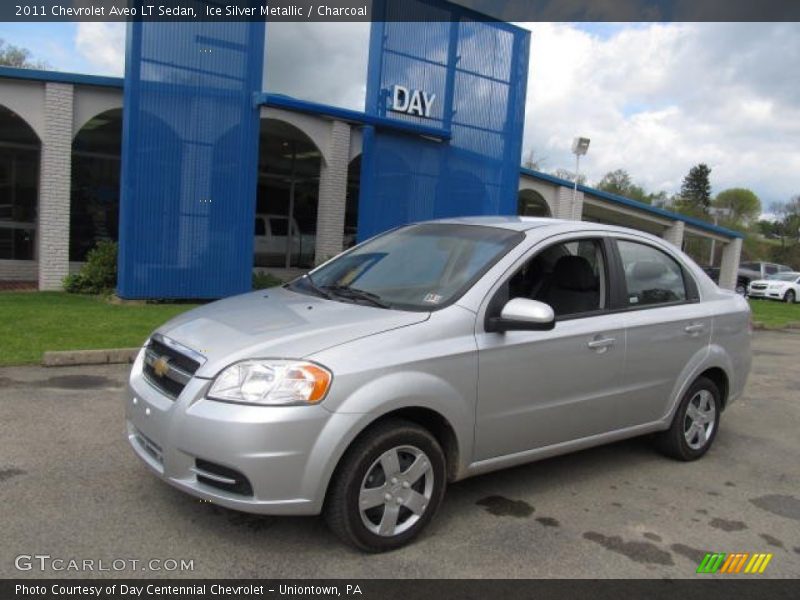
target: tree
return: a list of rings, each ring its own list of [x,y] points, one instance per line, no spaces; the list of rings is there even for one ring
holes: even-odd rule
[[[46,69],[48,65],[44,62],[31,60],[32,53],[27,49],[8,44],[2,39],[0,39],[0,65],[21,68]]]
[[[692,167],[684,179],[681,188],[681,197],[684,204],[702,210],[702,212],[707,213],[711,202],[711,191],[710,176],[711,170],[704,162]]]
[[[541,171],[546,161],[546,157],[539,156],[532,147],[527,153],[524,158],[522,164],[523,167],[528,169],[537,171]]]
[[[729,220],[736,224],[748,225],[756,220],[761,212],[761,203],[757,195],[748,189],[742,188],[732,188],[720,192],[713,201],[713,206],[717,207],[730,209],[731,213]]]
[[[559,168],[551,173],[554,176],[571,182],[575,182],[575,172],[563,168]],[[582,173],[578,177],[578,184],[583,186],[586,182],[586,175]]]
[[[595,186],[596,188],[609,193],[625,196],[630,188],[633,184],[632,180],[628,172],[622,168],[606,173],[600,181]]]
[[[641,186],[635,184],[627,171],[623,169],[608,172],[596,185],[596,188],[609,193],[625,197],[649,204],[652,202],[652,195],[647,194]]]
[[[771,206],[771,211],[779,217],[775,220],[776,227],[776,232],[781,240],[781,246],[785,247],[788,241],[794,243],[800,241],[800,195],[797,195],[789,201],[785,203],[776,203]]]

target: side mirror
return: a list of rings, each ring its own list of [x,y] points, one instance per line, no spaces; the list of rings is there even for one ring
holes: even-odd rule
[[[555,325],[555,315],[552,307],[545,303],[539,301],[523,298],[514,298],[505,304],[499,317],[489,317],[486,329],[491,332],[502,332],[516,330],[527,330],[532,331],[553,329]]]

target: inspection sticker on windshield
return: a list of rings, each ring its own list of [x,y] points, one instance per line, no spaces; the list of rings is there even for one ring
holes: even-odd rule
[[[442,296],[438,294],[432,293],[427,293],[423,300],[425,303],[436,304],[437,304],[442,300]]]

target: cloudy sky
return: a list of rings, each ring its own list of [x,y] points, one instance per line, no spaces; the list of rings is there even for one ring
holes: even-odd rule
[[[676,192],[688,168],[701,161],[711,165],[714,192],[733,186],[750,187],[761,197],[765,209],[800,192],[800,24],[697,23],[633,24],[534,23],[525,25],[532,33],[524,147],[544,158],[543,170],[573,167],[569,147],[575,134],[592,138],[592,146],[582,166],[592,184],[607,171],[623,167],[647,190]],[[369,24],[292,23],[270,25],[268,36],[267,90],[353,108],[363,108]],[[96,23],[66,24],[0,24],[0,39],[26,47],[56,70],[123,75],[125,25]]]

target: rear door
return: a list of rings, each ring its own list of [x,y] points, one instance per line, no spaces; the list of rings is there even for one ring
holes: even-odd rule
[[[710,308],[699,300],[697,286],[688,270],[665,248],[642,238],[618,237],[615,244],[621,282],[624,291],[620,312],[625,315],[627,347],[627,357],[625,370],[626,410],[620,417],[622,424],[630,426],[657,421],[669,411],[672,399],[679,386],[684,382],[691,364],[706,353],[710,342],[712,317]]]

